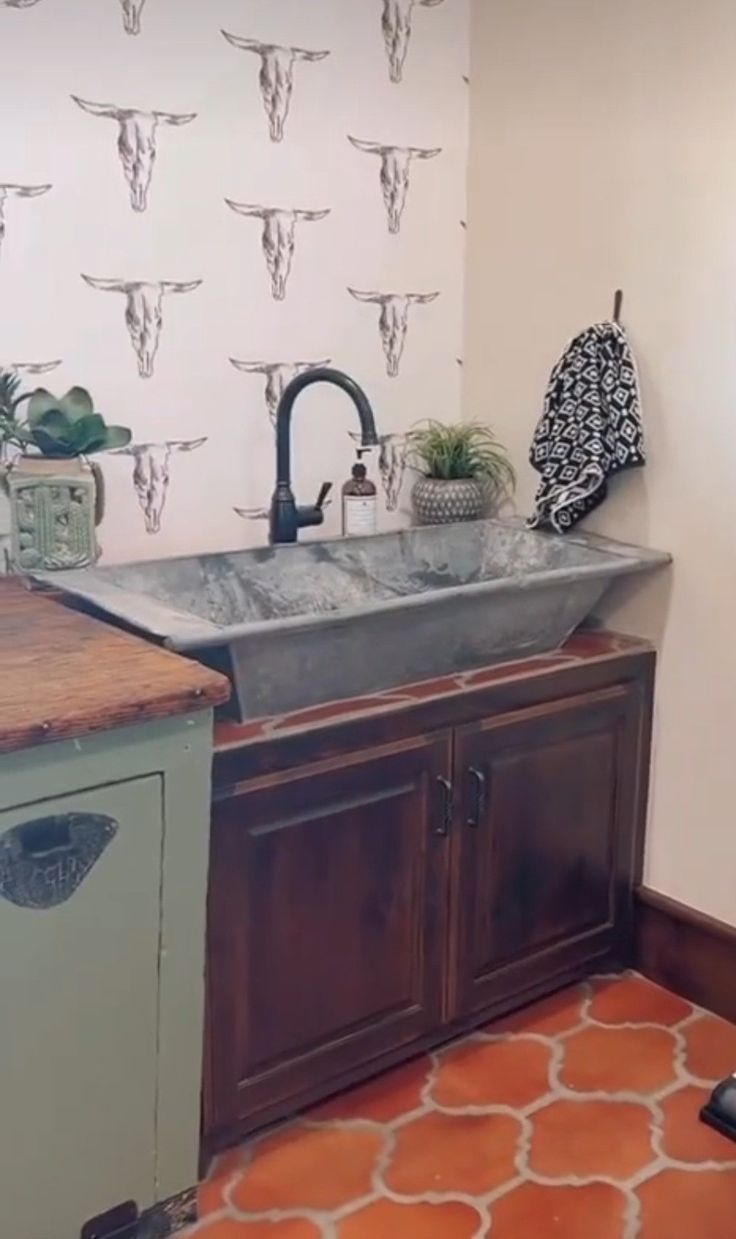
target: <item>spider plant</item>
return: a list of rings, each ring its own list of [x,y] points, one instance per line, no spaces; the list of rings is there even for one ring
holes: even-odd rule
[[[479,422],[466,422],[446,424],[433,419],[419,424],[408,433],[409,462],[426,477],[438,480],[472,479],[485,484],[497,494],[512,493],[516,483],[516,475],[505,448],[498,440],[492,428]]]

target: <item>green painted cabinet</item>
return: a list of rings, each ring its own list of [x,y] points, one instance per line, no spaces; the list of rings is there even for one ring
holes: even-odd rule
[[[4,1229],[16,1239],[74,1239],[86,1220],[130,1199],[143,1210],[197,1182],[205,897],[209,815],[211,715],[207,712],[42,747],[0,758],[0,1093],[4,1118],[0,1126],[0,1184]]]

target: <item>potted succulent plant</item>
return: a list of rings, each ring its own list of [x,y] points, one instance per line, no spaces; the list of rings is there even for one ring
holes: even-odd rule
[[[421,475],[414,484],[412,491],[412,506],[416,524],[440,524],[479,519],[485,515],[492,515],[515,487],[516,475],[505,449],[489,426],[476,422],[448,424],[430,420],[408,432],[409,462]]]
[[[87,460],[91,454],[125,446],[132,436],[127,428],[106,425],[85,388],[75,387],[59,399],[44,389],[22,394],[17,376],[11,372],[0,372],[0,461],[10,502],[11,533],[10,550],[11,567],[20,570],[42,570],[85,566],[96,561],[100,553],[95,532],[104,508],[103,480],[99,466]]]

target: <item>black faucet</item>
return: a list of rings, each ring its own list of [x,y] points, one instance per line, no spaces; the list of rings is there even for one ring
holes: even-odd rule
[[[276,411],[276,442],[277,468],[276,487],[272,498],[270,512],[270,540],[272,544],[293,543],[297,541],[298,530],[303,527],[320,525],[324,519],[324,503],[332,487],[332,482],[323,483],[315,505],[300,506],[296,504],[291,485],[291,448],[290,439],[292,410],[296,398],[305,387],[323,382],[335,385],[347,393],[355,405],[361,423],[361,442],[363,447],[376,446],[378,441],[373,411],[364,391],[350,376],[336,369],[319,367],[297,376],[285,387]]]

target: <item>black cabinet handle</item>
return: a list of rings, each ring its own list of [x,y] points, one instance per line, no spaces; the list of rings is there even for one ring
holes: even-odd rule
[[[441,837],[445,837],[449,835],[452,823],[453,811],[453,785],[445,776],[437,776],[437,784],[441,794],[440,818],[436,830],[436,834]]]
[[[470,767],[467,772],[471,785],[471,806],[469,815],[467,819],[467,825],[471,828],[475,829],[479,828],[485,816],[487,804],[487,779],[485,773],[474,767]]]

